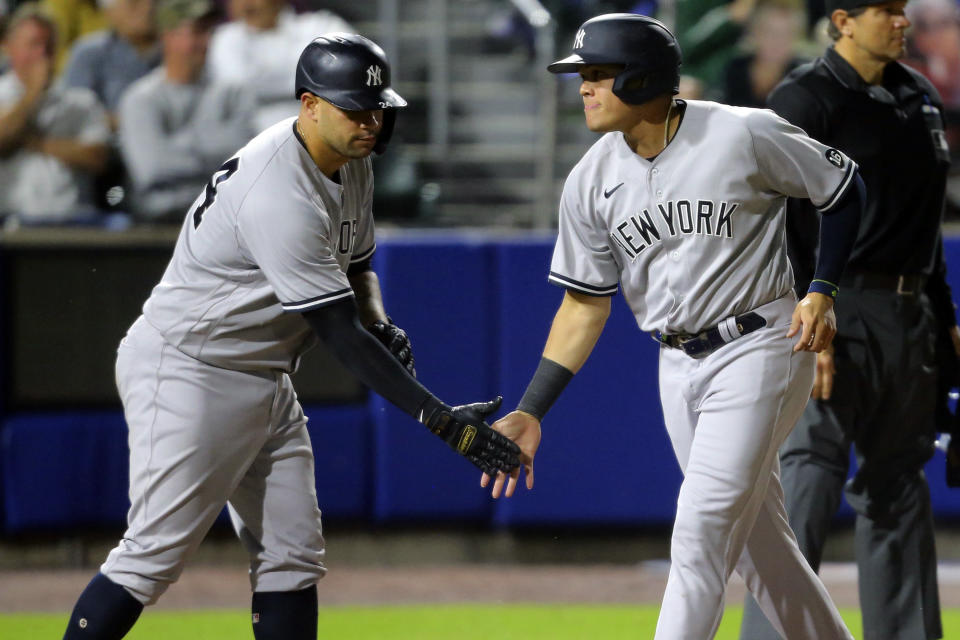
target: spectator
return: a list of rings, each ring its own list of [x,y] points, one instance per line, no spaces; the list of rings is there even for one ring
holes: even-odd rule
[[[42,0],[42,6],[52,18],[56,26],[57,32],[57,45],[55,71],[61,71],[67,63],[73,43],[83,35],[106,28],[107,24],[107,18],[100,5],[99,0]],[[16,6],[17,2],[13,0],[11,4]]]
[[[804,26],[803,13],[795,4],[784,0],[779,0],[758,6],[749,20],[747,41],[750,51],[732,59],[725,68],[722,101],[730,105],[765,108],[767,95],[787,73],[804,62],[795,55],[802,37]]]
[[[213,80],[245,84],[248,91],[253,91],[258,104],[255,124],[257,129],[263,129],[282,119],[298,114],[298,104],[294,99],[294,70],[300,54],[306,45],[320,34],[337,31],[355,31],[346,21],[328,10],[296,14],[287,5],[285,0],[229,0],[229,10],[232,21],[217,28],[211,41],[209,67]]]
[[[724,67],[737,53],[737,47],[743,35],[745,26],[758,0],[677,0],[674,9],[676,36],[684,54],[680,97],[697,99],[716,91],[721,87]]]
[[[948,111],[960,110],[960,10],[954,0],[913,0],[906,8],[907,15],[913,25],[908,34],[908,55],[906,63],[926,75],[940,94]],[[960,142],[956,137],[951,137],[952,147]]]
[[[164,64],[130,86],[119,106],[121,152],[133,185],[133,212],[137,218],[160,222],[180,220],[218,166],[254,133],[252,122],[255,106],[249,87],[211,81],[205,71],[207,52],[215,17],[214,6],[210,0],[160,0],[157,9],[157,24],[161,34]]]
[[[63,82],[68,86],[88,88],[94,92],[110,113],[112,127],[116,130],[116,113],[121,96],[129,85],[160,64],[161,58],[153,16],[153,0],[102,0],[109,23],[108,28],[86,36],[76,43],[63,76]]]
[[[54,21],[34,3],[26,3],[17,9],[11,19],[2,45],[11,69],[0,77],[0,214],[17,214],[19,219],[28,222],[60,222],[77,221],[94,216],[93,179],[103,168],[108,155],[109,128],[105,112],[93,94],[87,90],[64,88],[52,85],[56,29]]]

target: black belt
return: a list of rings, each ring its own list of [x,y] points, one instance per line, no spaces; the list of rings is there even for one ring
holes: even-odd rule
[[[707,354],[728,343],[742,336],[766,326],[766,319],[754,311],[734,317],[738,336],[719,328],[725,325],[726,321],[720,325],[704,330],[696,334],[658,334],[654,337],[664,345],[674,348],[682,349],[688,356],[698,356]]]
[[[910,274],[894,275],[871,272],[853,272],[842,276],[840,284],[841,288],[846,287],[861,289],[875,289],[895,292],[898,295],[916,295],[923,291],[926,283],[927,277],[921,274]]]

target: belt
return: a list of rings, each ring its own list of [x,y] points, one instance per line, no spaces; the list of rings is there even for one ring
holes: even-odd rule
[[[849,274],[844,274],[841,279],[840,287],[848,287],[862,289],[875,289],[891,291],[899,295],[912,296],[922,292],[925,286],[927,277],[921,274],[910,274],[894,275],[871,272],[854,272]]]
[[[693,357],[708,354],[720,347],[742,336],[764,327],[767,323],[764,317],[753,311],[745,314],[728,318],[714,327],[702,331],[696,334],[662,334],[658,333],[654,336],[660,343],[669,347],[681,349],[688,355]]]

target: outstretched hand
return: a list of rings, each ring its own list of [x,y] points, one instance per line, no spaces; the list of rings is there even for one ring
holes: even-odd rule
[[[520,411],[513,411],[493,424],[491,428],[501,433],[519,446],[520,452],[519,460],[525,470],[527,490],[533,489],[534,484],[534,477],[533,460],[541,439],[540,421],[530,414]],[[505,497],[512,497],[517,484],[520,471],[518,466],[507,474],[501,471],[496,474],[491,492],[492,498],[499,498],[506,483]],[[483,473],[481,480],[481,487],[487,487],[494,474]]]
[[[815,292],[810,292],[797,305],[793,313],[791,325],[785,337],[790,338],[800,333],[800,337],[793,348],[793,352],[804,351],[820,352],[830,345],[836,333],[836,318],[833,308],[833,299],[827,295]]]
[[[453,407],[437,402],[426,414],[421,416],[421,420],[433,433],[441,438],[453,449],[466,458],[486,474],[496,474],[515,471],[520,465],[520,448],[508,438],[494,430],[485,422],[485,418],[495,412],[503,400],[499,396],[492,401],[480,402]]]

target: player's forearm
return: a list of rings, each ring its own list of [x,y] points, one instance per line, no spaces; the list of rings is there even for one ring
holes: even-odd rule
[[[381,291],[377,274],[372,270],[369,270],[347,276],[355,295],[359,315],[362,325],[367,327],[376,322],[388,322],[383,304]]]
[[[576,373],[585,363],[601,334],[610,312],[610,296],[598,297],[567,291],[552,324],[544,351],[543,356]]]
[[[572,378],[589,356],[601,333],[610,310],[610,297],[593,297],[568,291],[555,317],[542,358],[516,409],[533,416],[541,421]]]
[[[305,312],[304,317],[326,345],[343,364],[365,385],[408,414],[416,418],[419,411],[428,400],[436,400],[433,395],[414,378],[405,369],[377,339],[361,326],[355,300],[350,298],[319,309]]]
[[[858,173],[854,178],[854,183],[837,207],[821,216],[819,247],[816,270],[809,291],[823,294],[835,297],[840,279],[851,251],[857,238],[865,196],[865,186]]]

